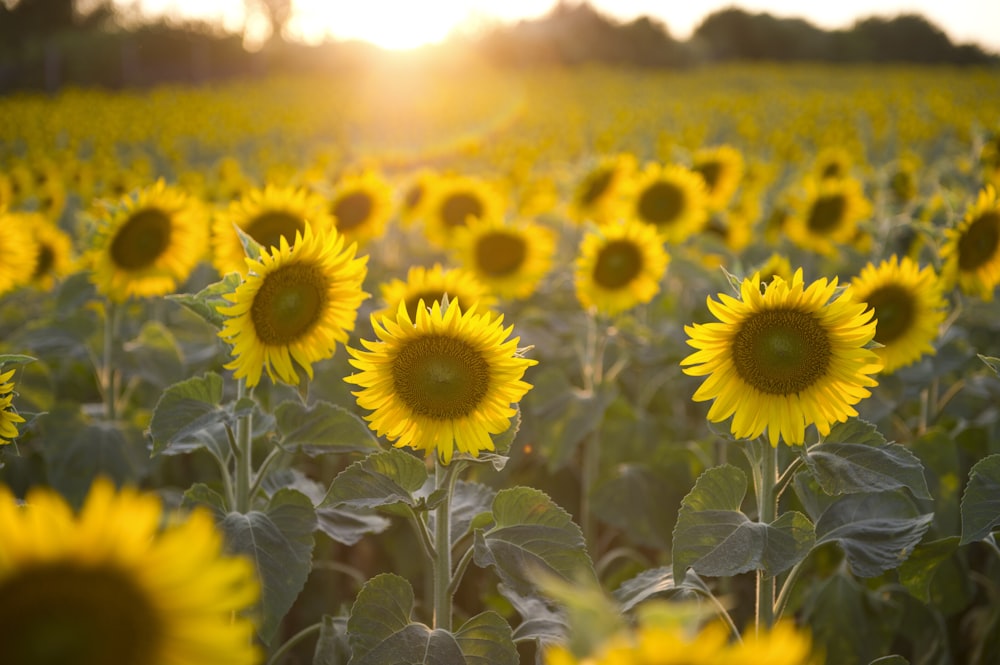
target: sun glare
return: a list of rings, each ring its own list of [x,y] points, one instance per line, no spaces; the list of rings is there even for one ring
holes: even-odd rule
[[[297,11],[289,28],[307,41],[318,41],[330,36],[339,40],[354,39],[366,41],[386,49],[403,50],[440,42],[466,17],[461,1],[428,3],[379,1],[351,4],[349,12],[344,10],[344,5],[326,0],[299,0],[296,4]]]

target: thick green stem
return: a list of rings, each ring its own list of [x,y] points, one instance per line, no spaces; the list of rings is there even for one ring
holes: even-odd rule
[[[321,631],[323,623],[315,623],[301,630],[290,638],[277,649],[267,662],[267,665],[278,665],[284,658],[292,648],[313,634]]]
[[[450,508],[454,485],[454,470],[441,464],[439,460],[435,460],[435,489],[445,489],[445,497],[436,509],[434,528],[435,547],[434,576],[434,628],[450,631],[452,626],[452,593],[451,589],[452,573],[450,520]]]
[[[777,509],[775,490],[777,479],[777,450],[766,441],[760,441],[760,463],[759,472],[755,473],[758,516],[758,521],[763,524],[769,524],[775,520]],[[773,577],[768,577],[763,569],[757,569],[757,591],[756,624],[758,633],[770,629],[774,621],[775,589],[775,581]]]
[[[116,377],[113,358],[114,348],[114,341],[116,333],[118,309],[113,302],[107,301],[105,305],[105,313],[102,366],[101,371],[102,394],[104,403],[105,419],[110,422],[116,420],[117,416],[116,391]]]
[[[782,586],[775,605],[775,618],[780,619],[784,612],[791,595],[791,592],[802,571],[805,560],[802,560],[793,567],[787,576]]]
[[[580,521],[583,538],[589,549],[592,557],[596,557],[598,553],[597,548],[596,521],[593,514],[591,496],[592,490],[597,481],[600,464],[600,438],[599,433],[596,429],[583,440],[583,460],[581,474],[580,501]]]
[[[251,441],[252,415],[248,413],[239,417],[237,422],[236,445],[236,472],[235,477],[236,511],[245,514],[250,512],[251,507],[253,466]],[[247,394],[245,380],[241,379],[238,384],[237,402]]]

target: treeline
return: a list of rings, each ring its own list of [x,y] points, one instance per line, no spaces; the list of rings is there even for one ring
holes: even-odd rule
[[[444,63],[458,52],[502,66],[573,65],[588,63],[648,67],[683,67],[730,60],[806,61],[842,63],[879,62],[962,64],[998,64],[1000,57],[972,44],[954,45],[943,31],[919,15],[863,19],[847,30],[825,31],[805,21],[730,8],[708,15],[686,42],[673,39],[666,25],[645,16],[626,23],[604,16],[588,4],[563,1],[544,17],[496,27],[476,35],[456,38],[449,45],[406,56]],[[357,69],[387,56],[374,47],[360,43],[330,43],[313,48],[275,38],[256,53],[244,50],[242,36],[206,24],[139,21],[116,12],[110,0],[91,0],[88,12],[78,11],[78,0],[0,0],[0,93],[23,89],[55,90],[65,85],[117,88],[151,85],[165,82],[202,83],[239,76],[311,69]],[[287,18],[291,0],[245,0],[251,6],[263,7],[276,35]]]

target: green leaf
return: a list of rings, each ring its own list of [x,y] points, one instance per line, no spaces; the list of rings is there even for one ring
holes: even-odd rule
[[[462,625],[454,635],[467,665],[519,665],[520,659],[513,639],[510,625],[498,613],[486,611],[471,618]]]
[[[246,555],[253,561],[262,591],[261,601],[262,615],[258,635],[265,644],[269,644],[276,634],[282,620],[303,588],[311,569],[316,517],[312,502],[303,494],[294,490],[284,489],[273,494],[265,512],[255,511],[245,514],[230,511],[224,518],[221,525],[231,551]]]
[[[492,436],[495,454],[506,456],[509,452],[519,430],[521,425],[521,414],[519,405],[515,404],[515,413],[510,419],[510,425],[507,430],[499,434]]]
[[[255,261],[259,261],[264,250],[263,246],[252,236],[237,224],[235,222],[233,226],[244,250],[246,256]],[[291,239],[289,239],[289,245],[293,244]]]
[[[859,418],[853,418],[834,425],[828,435],[823,438],[824,443],[851,443],[877,446],[887,444],[886,440],[878,430],[875,425]]]
[[[837,542],[844,551],[852,572],[861,577],[874,577],[888,570],[896,568],[905,561],[931,524],[933,513],[920,515],[912,501],[900,491],[845,495],[830,506],[816,523],[817,544]]]
[[[993,357],[987,356],[981,354],[977,354],[978,358],[1000,376],[1000,358]]]
[[[347,618],[323,615],[319,636],[315,647],[312,665],[347,665],[351,656],[347,633]]]
[[[227,306],[233,304],[224,298],[224,294],[232,294],[242,282],[242,278],[239,273],[234,272],[227,275],[221,280],[207,286],[196,294],[183,294],[167,295],[166,299],[174,301],[193,312],[215,328],[220,330],[224,327],[225,317],[217,311],[217,306]]]
[[[336,476],[321,506],[326,507],[343,507],[376,508],[402,503],[412,507],[418,503],[413,494],[423,486],[428,477],[426,466],[422,460],[398,449],[391,449],[372,454],[350,466]]]
[[[897,444],[871,445],[864,443],[837,443],[825,442],[809,448],[803,455],[806,465],[826,493],[832,495],[883,491],[907,488],[918,498],[931,499],[924,474],[924,467],[918,458],[906,448]]]
[[[899,655],[889,655],[872,660],[868,665],[909,665],[909,661],[905,658]]]
[[[489,512],[496,493],[491,487],[477,483],[458,480],[455,485],[450,508],[451,526],[450,530],[453,545],[468,533],[476,517]]]
[[[222,521],[229,510],[226,500],[223,496],[207,485],[203,483],[196,483],[183,493],[182,507],[190,509],[200,506],[207,507],[215,514],[217,521]]]
[[[51,484],[73,504],[81,502],[89,490],[92,480],[98,476],[107,476],[119,485],[136,481],[140,457],[146,457],[139,433],[130,428],[107,422],[95,422],[69,433],[70,438],[52,441],[52,447],[46,446],[49,457],[49,477]]]
[[[683,598],[689,597],[693,594],[700,595],[704,590],[704,584],[694,572],[688,571],[684,581],[679,585],[675,584],[672,570],[667,566],[643,571],[636,576],[623,582],[613,594],[616,600],[620,603],[622,612],[629,612],[641,603],[652,598],[660,597],[669,598],[679,597]]]
[[[613,476],[593,488],[592,502],[596,514],[601,520],[624,530],[632,541],[638,544],[661,549],[668,549],[672,541],[672,532],[676,522],[676,516],[687,485],[680,485],[664,471],[633,463],[624,463],[615,467]],[[648,506],[656,506],[658,510],[649,510]]]
[[[975,464],[970,471],[969,480],[961,501],[961,516],[962,522],[961,545],[981,540],[991,533],[1000,523],[1000,453],[985,457]]]
[[[454,636],[443,630],[432,630],[423,624],[412,622],[410,618],[414,601],[412,586],[403,578],[391,573],[384,573],[371,578],[359,592],[347,623],[347,632],[352,654],[349,665],[384,665],[388,663],[405,663],[409,665],[468,665],[460,647]]]
[[[595,573],[580,529],[567,512],[558,506],[544,493],[534,488],[515,487],[498,492],[492,503],[493,526],[487,530],[477,529],[475,533],[474,562],[481,567],[493,567],[503,583],[518,593],[526,595],[536,588],[532,576],[543,571],[553,573],[564,579],[575,579],[582,575],[595,580]]]
[[[135,367],[136,374],[152,385],[162,387],[181,381],[185,375],[183,354],[172,332],[160,321],[147,321],[134,339],[127,342],[122,347]]]
[[[775,575],[789,568],[806,556],[814,543],[815,536],[811,522],[802,514],[794,511],[783,514],[770,525],[753,522],[739,510],[747,489],[747,478],[741,470],[731,465],[721,465],[707,470],[699,477],[690,493],[683,500],[673,535],[673,578],[682,582],[689,567],[701,575],[728,576],[763,568],[769,575]]]
[[[815,581],[809,590],[809,596],[802,611],[803,619],[811,631],[817,653],[825,653],[825,662],[831,665],[860,665],[888,652],[898,627],[886,625],[880,600],[877,594],[866,589],[845,571]]]
[[[33,362],[38,359],[30,355],[15,354],[0,354],[0,367],[10,364],[18,365]]]
[[[279,445],[290,452],[297,449],[311,457],[330,453],[371,452],[379,449],[378,441],[361,418],[342,407],[326,402],[320,402],[307,406],[298,401],[293,400],[280,403],[275,410],[277,428],[281,437]]]
[[[907,560],[900,565],[898,572],[900,581],[912,595],[925,603],[931,603],[931,582],[940,564],[947,560],[956,552],[959,545],[959,536],[952,536],[916,546]]]
[[[512,638],[515,642],[535,641],[541,646],[565,642],[569,630],[566,618],[563,612],[558,609],[552,607],[548,601],[537,595],[522,596],[503,584],[498,584],[498,591],[504,598],[508,600],[523,620],[513,631]]]
[[[153,442],[153,454],[178,454],[191,452],[200,448],[207,448],[221,460],[228,456],[228,445],[221,440],[225,437],[224,425],[234,423],[234,413],[220,405],[223,393],[223,378],[211,371],[200,377],[191,378],[172,385],[164,391],[154,408],[150,424],[150,432]]]

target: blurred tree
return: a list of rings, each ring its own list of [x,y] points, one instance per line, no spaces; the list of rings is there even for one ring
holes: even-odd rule
[[[292,15],[293,0],[244,0],[248,13],[256,13],[262,15],[267,21],[271,30],[270,39],[284,40],[283,32]]]

